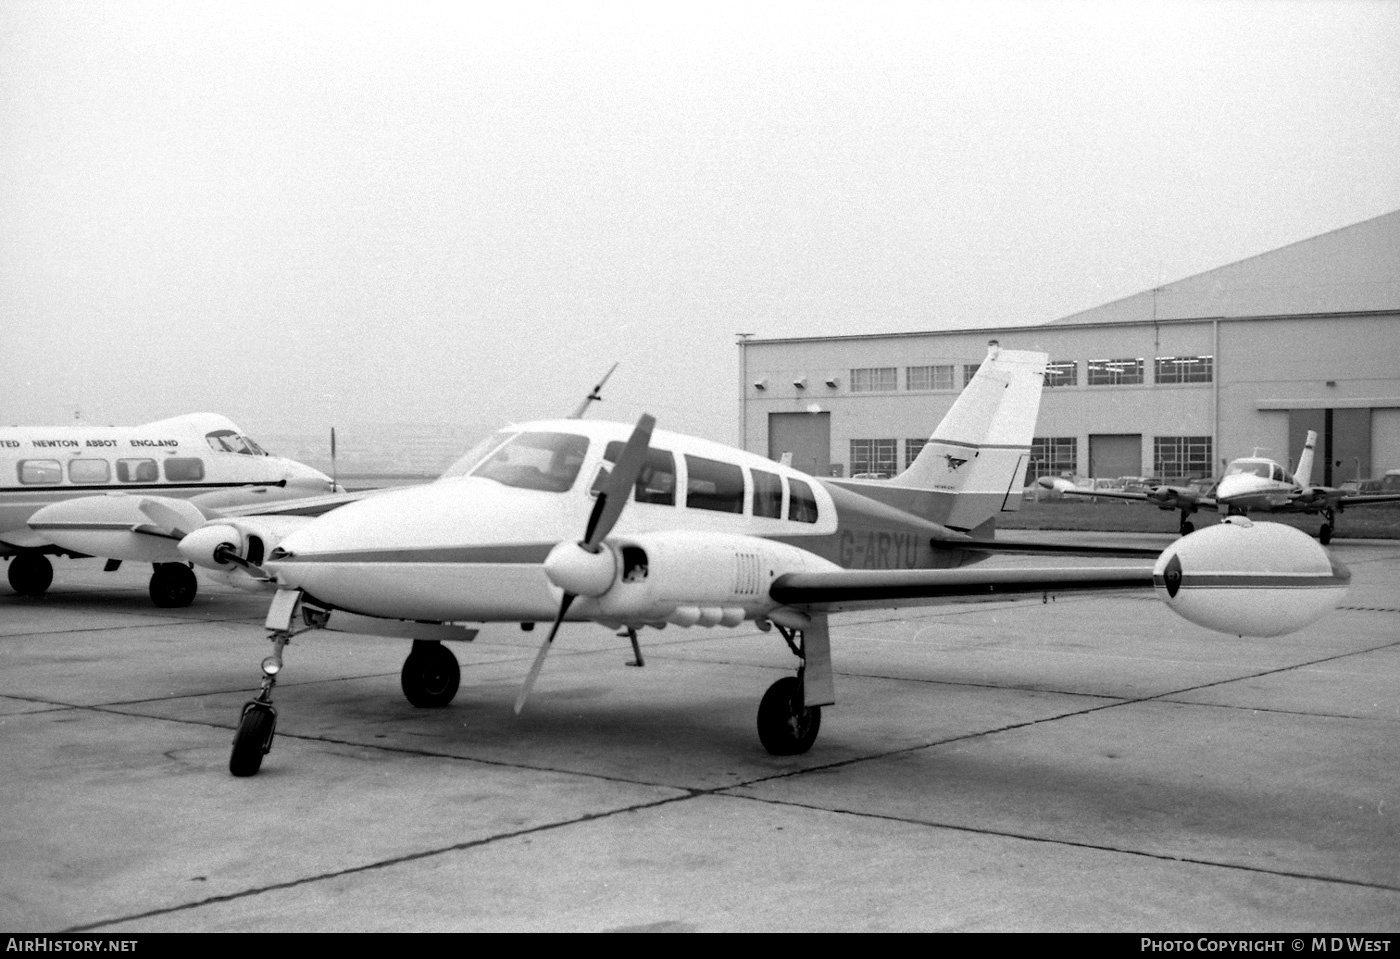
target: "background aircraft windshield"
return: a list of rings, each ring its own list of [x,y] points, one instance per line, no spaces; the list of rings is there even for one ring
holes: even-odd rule
[[[512,487],[559,492],[568,491],[575,482],[589,445],[586,437],[573,434],[550,432],[519,433],[498,449],[471,471],[470,475],[493,480]]]
[[[217,452],[229,452],[247,455],[268,455],[261,447],[249,438],[240,435],[230,430],[220,430],[206,434],[206,440],[211,448]]]
[[[1261,462],[1254,463],[1238,463],[1232,464],[1228,471],[1227,475],[1237,475],[1246,474],[1259,476],[1265,478],[1269,478],[1270,474],[1270,464]]]

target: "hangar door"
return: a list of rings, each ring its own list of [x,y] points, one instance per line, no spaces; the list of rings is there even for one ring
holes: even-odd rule
[[[1142,475],[1142,434],[1090,434],[1089,439],[1089,474],[1091,478],[1111,478]]]
[[[1289,411],[1289,450],[1283,455],[1274,454],[1273,458],[1289,462],[1290,470],[1295,469],[1309,430],[1315,430],[1318,435],[1315,451],[1315,464],[1310,480],[1314,485],[1335,486],[1349,480],[1371,478],[1371,428],[1372,410],[1368,408],[1298,409]]]
[[[777,462],[785,452],[792,452],[791,466],[815,476],[826,476],[830,474],[831,421],[829,412],[804,413],[770,413],[768,424],[769,445],[768,456]]]

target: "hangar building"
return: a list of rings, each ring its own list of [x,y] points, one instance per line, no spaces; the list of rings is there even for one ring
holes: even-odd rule
[[[1295,463],[1309,428],[1319,433],[1313,481],[1332,485],[1400,468],[1400,210],[1041,325],[970,328],[950,331],[740,340],[740,446],[776,459],[790,451],[793,465],[818,475],[895,474],[911,461],[984,357],[990,339],[1007,349],[1036,349],[1050,356],[1027,480],[1066,473],[1090,477],[1147,476],[1172,481],[1219,474],[1228,460],[1260,450],[1280,462]]]

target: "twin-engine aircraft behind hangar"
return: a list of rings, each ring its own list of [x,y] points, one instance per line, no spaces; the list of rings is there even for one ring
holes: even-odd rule
[[[134,427],[16,427],[0,429],[0,555],[9,558],[8,581],[16,593],[40,597],[53,581],[49,555],[107,558],[110,571],[126,560],[153,563],[149,592],[156,607],[187,607],[197,591],[196,576],[178,547],[181,538],[207,520],[247,512],[267,513],[279,503],[295,500],[302,511],[345,501],[328,475],[292,460],[268,454],[227,417],[198,412]]]
[[[433,484],[381,493],[311,519],[273,545],[258,519],[214,521],[183,539],[181,550],[200,566],[277,588],[266,623],[275,649],[263,664],[262,693],[243,708],[229,765],[235,775],[254,775],[271,745],[277,717],[270,697],[287,640],[306,629],[325,628],[413,639],[400,679],[404,694],[416,706],[445,706],[461,682],[458,662],[441,640],[474,638],[461,624],[491,621],[552,622],[515,705],[520,712],[563,621],[589,621],[628,631],[640,662],[637,629],[754,624],[764,633],[775,627],[800,662],[795,675],[774,682],[758,706],[758,738],[774,754],[804,753],[818,736],[822,706],[836,702],[827,616],[839,610],[924,604],[959,596],[1155,587],[1171,608],[1198,624],[1226,632],[1268,636],[1290,632],[1323,615],[1344,593],[1350,574],[1308,536],[1278,524],[1226,524],[1177,541],[1150,565],[987,570],[973,565],[1004,545],[990,538],[997,513],[1018,508],[1047,356],[994,348],[909,469],[888,482],[816,478],[760,456],[690,436],[656,430],[650,415],[628,425],[567,419],[514,425],[479,443]],[[254,536],[270,550],[260,564],[246,556]]]
[[[1335,530],[1336,516],[1348,507],[1371,505],[1400,501],[1400,493],[1358,494],[1327,486],[1313,486],[1310,481],[1317,437],[1316,431],[1308,431],[1296,472],[1291,475],[1283,465],[1271,459],[1257,455],[1235,459],[1228,464],[1224,475],[1211,493],[1187,487],[1160,485],[1148,492],[1082,489],[1067,480],[1042,478],[1041,483],[1065,495],[1098,497],[1145,501],[1163,510],[1179,510],[1181,514],[1181,534],[1186,535],[1195,529],[1189,517],[1198,510],[1215,510],[1228,515],[1248,515],[1252,512],[1321,514],[1322,520],[1317,539],[1324,545],[1329,544]]]

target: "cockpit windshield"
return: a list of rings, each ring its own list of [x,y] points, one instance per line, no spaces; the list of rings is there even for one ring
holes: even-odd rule
[[[1226,475],[1255,475],[1266,479],[1270,477],[1271,464],[1267,462],[1256,461],[1252,462],[1246,461],[1238,461],[1231,464],[1228,469]]]
[[[510,487],[558,492],[569,491],[577,478],[589,445],[588,439],[581,435],[553,432],[532,432],[516,433],[502,432],[477,445],[444,473],[444,477],[468,475],[492,480]]]
[[[269,454],[250,438],[239,434],[231,430],[218,430],[206,434],[206,440],[212,449],[217,452],[228,452],[246,455],[268,456]]]

